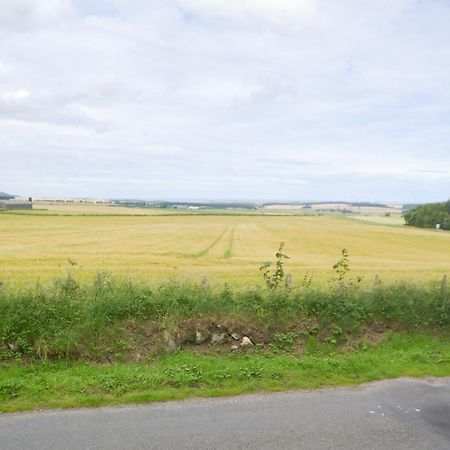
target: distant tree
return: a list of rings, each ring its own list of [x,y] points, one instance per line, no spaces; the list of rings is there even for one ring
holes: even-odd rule
[[[404,218],[407,225],[426,228],[435,228],[438,223],[441,229],[446,230],[450,230],[450,199],[446,202],[420,205],[404,214]]]

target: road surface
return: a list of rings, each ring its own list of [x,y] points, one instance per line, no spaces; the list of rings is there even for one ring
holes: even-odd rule
[[[450,450],[450,378],[417,380],[402,379],[377,382],[354,388],[343,388],[270,394],[262,394],[220,399],[202,399],[146,405],[0,415],[0,446],[1,450],[18,449],[210,449],[416,449]]]

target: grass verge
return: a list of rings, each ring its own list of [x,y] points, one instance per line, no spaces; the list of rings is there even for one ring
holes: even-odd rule
[[[173,282],[157,286],[115,281],[100,272],[90,284],[81,284],[69,274],[48,286],[38,285],[26,288],[0,287],[0,410],[5,412],[42,408],[89,406],[181,399],[191,396],[213,396],[352,384],[385,378],[404,376],[450,376],[450,292],[445,284],[416,285],[401,283],[364,288],[352,279],[335,283],[325,290],[304,286],[292,290],[287,288],[234,290],[227,286],[218,291],[206,286]]]
[[[144,359],[151,361],[154,357],[174,348],[186,349],[199,345],[214,349],[220,344],[225,352],[230,352],[231,344],[236,344],[245,336],[250,338],[255,345],[267,350],[277,347],[289,348],[300,353],[309,346],[333,348],[357,343],[369,334],[377,341],[391,331],[427,332],[448,333],[450,329],[450,291],[438,284],[426,286],[401,284],[383,286],[378,284],[367,290],[351,282],[338,284],[325,291],[307,287],[290,291],[282,287],[272,290],[252,289],[236,291],[227,286],[217,291],[195,284],[169,283],[155,287],[131,283],[116,283],[104,274],[98,274],[92,284],[81,285],[70,275],[49,286],[38,285],[24,289],[0,288],[0,361],[20,358],[25,361],[38,360],[66,360],[130,362]]]
[[[282,352],[218,355],[204,355],[187,351],[176,351],[150,364],[137,363],[101,365],[77,361],[41,362],[26,364],[11,361],[0,365],[0,411],[4,413],[18,411],[51,408],[68,408],[184,399],[192,396],[203,397],[235,395],[263,391],[279,391],[289,389],[306,389],[330,386],[359,384],[363,382],[403,376],[450,376],[450,337],[415,333],[395,333],[378,346],[362,345],[358,351],[326,354],[312,350],[299,357]]]

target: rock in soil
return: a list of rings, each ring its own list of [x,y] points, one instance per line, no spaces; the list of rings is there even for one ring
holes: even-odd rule
[[[224,342],[226,337],[226,334],[224,333],[213,333],[211,339],[211,344],[214,345],[220,344]]]
[[[253,346],[254,345],[250,338],[249,338],[246,336],[245,335],[242,339],[240,346],[244,348]]]
[[[174,350],[178,348],[178,346],[175,340],[166,329],[163,332],[163,339],[165,343],[169,350]]]
[[[200,345],[206,342],[206,337],[199,331],[195,331],[195,344]]]

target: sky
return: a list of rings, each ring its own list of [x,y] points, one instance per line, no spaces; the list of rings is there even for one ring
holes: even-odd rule
[[[450,189],[450,0],[0,0],[0,190],[28,196],[124,198],[189,200],[206,199],[394,201],[417,202],[448,200]]]

